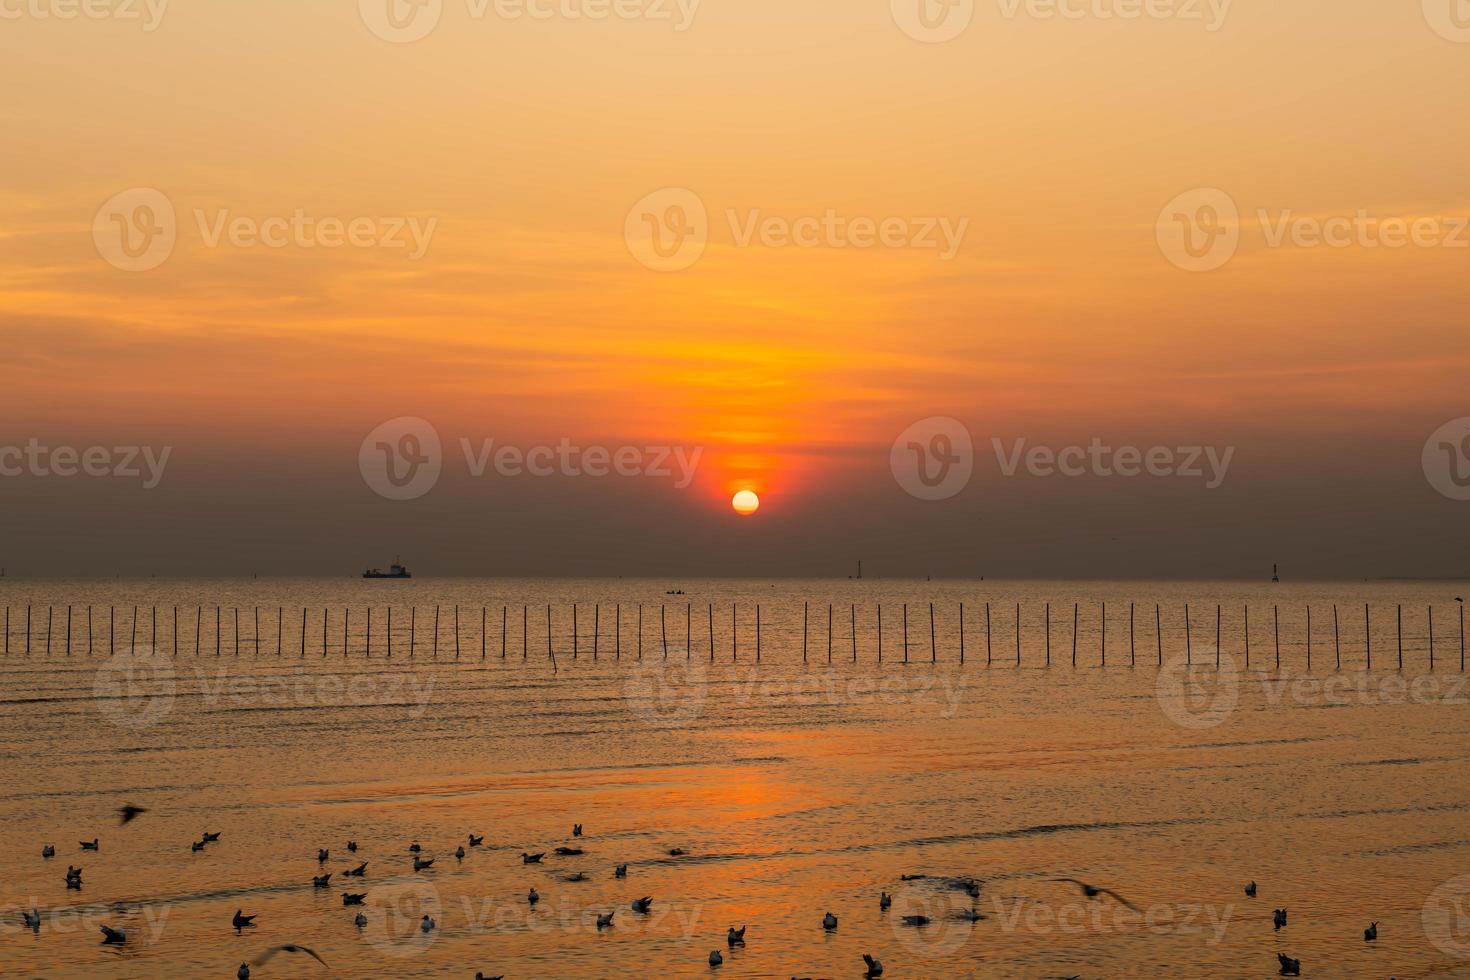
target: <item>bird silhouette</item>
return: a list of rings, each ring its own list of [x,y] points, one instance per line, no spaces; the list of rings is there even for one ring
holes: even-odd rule
[[[634,900],[631,904],[632,911],[639,913],[647,914],[650,910],[653,899],[650,897],[645,897]]]
[[[25,927],[31,930],[35,934],[39,934],[41,919],[39,912],[35,909],[23,912],[23,918]]]
[[[729,926],[727,933],[727,945],[732,948],[738,945],[745,946],[745,940],[744,938],[747,926],[743,925],[739,930]]]
[[[321,889],[329,887],[332,873],[326,873],[322,875],[313,877],[313,887],[316,889]]]
[[[456,848],[455,855],[456,859],[462,861],[466,854],[465,849],[462,845]]]
[[[626,878],[627,874],[628,865],[626,863],[615,866],[614,878]]]
[[[580,823],[576,823],[573,828],[572,837],[583,837],[583,825]]]
[[[354,923],[358,928],[362,928],[366,926],[368,922],[367,916],[362,912],[358,912],[354,918]]]
[[[366,893],[342,893],[342,902],[344,907],[358,905],[363,905],[366,897]]]
[[[100,850],[99,843],[99,839],[95,838],[91,842],[83,841],[79,842],[80,846],[83,851],[96,851]]]
[[[477,972],[475,976],[475,980],[504,980],[503,975],[496,975],[492,976]]]
[[[358,843],[354,840],[349,840],[346,845],[347,850],[352,853],[355,853],[358,849]]]
[[[523,851],[521,857],[524,864],[540,863],[545,856],[544,852],[533,854],[524,853]]]
[[[421,859],[415,855],[413,862],[413,870],[416,872],[430,868],[434,863],[434,859]]]
[[[929,917],[921,914],[904,915],[901,920],[904,925],[915,927],[928,925],[931,921]]]
[[[275,956],[282,953],[287,953],[291,954],[300,953],[304,954],[319,962],[322,966],[330,968],[323,958],[311,948],[297,944],[283,944],[266,950],[251,961],[252,965],[259,966],[263,965]]]
[[[1280,965],[1279,975],[1284,976],[1300,976],[1301,972],[1301,963],[1300,959],[1293,959],[1283,954],[1277,954]]]
[[[324,848],[319,848],[317,855],[317,859],[319,863],[325,863],[329,857],[329,850]]]
[[[1113,890],[1088,884],[1074,878],[1055,878],[1051,881],[1075,884],[1089,900],[1096,900],[1099,896],[1107,895],[1131,910],[1138,912],[1137,908]]]
[[[222,832],[203,832],[202,839],[203,843],[216,842],[220,840]]]
[[[824,929],[828,931],[833,931],[837,929],[838,925],[838,920],[836,916],[829,911],[824,916],[822,924]]]
[[[884,969],[881,962],[869,954],[865,953],[863,959],[866,965],[865,977],[870,979],[882,976]]]
[[[421,846],[416,840],[408,848],[409,852],[417,854],[422,850]]]
[[[191,843],[191,851],[196,853],[205,849],[205,841],[199,841]]]
[[[244,915],[242,909],[237,909],[232,919],[232,926],[238,933],[244,928],[255,926],[254,920],[258,915]]]
[[[422,933],[427,934],[437,928],[437,922],[430,915],[426,914],[421,918],[420,928]]]
[[[1273,920],[1275,929],[1279,930],[1287,925],[1287,910],[1283,908],[1273,910]]]
[[[676,847],[668,850],[668,856],[675,857],[683,856],[687,853],[685,850]]]
[[[146,808],[141,807],[129,804],[122,807],[117,811],[120,819],[120,825],[125,825],[129,823],[142,813],[148,812]]]
[[[343,876],[354,877],[364,877],[368,862],[363,862],[354,868],[342,872]]]
[[[565,876],[563,880],[574,883],[586,881],[587,877],[585,873],[581,872],[575,872]]]
[[[1372,922],[1368,928],[1364,930],[1364,941],[1369,942],[1376,941],[1377,937],[1377,922]]]
[[[885,890],[880,893],[880,911],[887,911],[891,906],[892,902],[892,898]]]
[[[477,847],[482,845],[484,840],[484,835],[478,836],[469,833],[468,838],[469,847]]]
[[[604,914],[597,914],[596,926],[599,931],[612,926],[615,911]]]
[[[42,855],[43,859],[48,859],[54,857],[55,853],[55,849],[54,845],[44,845],[42,849]]]
[[[709,967],[719,967],[723,962],[723,957],[721,952],[717,949],[711,951],[708,958]]]
[[[560,846],[555,848],[555,853],[559,856],[579,856],[585,853],[583,849],[571,847]]]
[[[126,941],[126,934],[124,929],[115,929],[105,925],[101,925],[100,928],[104,937],[103,944],[110,945],[123,945]]]
[[[1245,895],[1252,898],[1256,897],[1257,891],[1257,887],[1256,882],[1252,880],[1244,886],[1244,891]]]
[[[534,886],[528,892],[527,900],[530,905],[533,906],[539,902],[540,897],[538,892]]]
[[[65,877],[66,887],[69,890],[80,890],[82,885],[82,868],[69,866]]]

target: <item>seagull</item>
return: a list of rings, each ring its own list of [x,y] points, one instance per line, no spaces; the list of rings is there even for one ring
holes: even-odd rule
[[[891,906],[892,902],[891,896],[885,891],[880,892],[880,911],[888,910]]]
[[[527,898],[528,903],[533,906],[539,902],[540,897],[534,885],[529,891]]]
[[[675,847],[667,851],[668,855],[672,857],[677,857],[685,855],[687,852],[680,848]]]
[[[486,975],[481,972],[477,972],[475,976],[475,980],[504,980],[503,975],[498,975],[492,976]]]
[[[580,823],[576,823],[573,828],[572,837],[579,837],[583,836],[583,825]]]
[[[478,836],[471,833],[468,836],[470,848],[477,847],[482,845],[484,840],[484,835]]]
[[[426,913],[422,918],[420,926],[421,932],[426,934],[437,928],[437,922]]]
[[[1279,975],[1284,976],[1300,976],[1301,968],[1301,960],[1290,958],[1284,954],[1277,954],[1280,965]]]
[[[1256,883],[1252,880],[1244,886],[1244,892],[1247,897],[1256,897],[1257,889]]]
[[[139,815],[149,811],[145,808],[129,804],[122,807],[117,811],[120,819],[120,825],[125,825],[129,823]]]
[[[414,853],[419,853],[422,849],[420,844],[415,841],[408,848],[409,852]]]
[[[196,853],[205,849],[205,842],[202,841],[191,843],[191,851]]]
[[[69,890],[80,890],[82,883],[81,874],[83,869],[69,866],[66,875],[66,888]]]
[[[219,841],[221,836],[221,832],[217,832],[213,833],[209,832],[204,832],[201,839],[206,843]]]
[[[38,935],[41,923],[41,918],[39,913],[35,908],[28,911],[23,911],[23,918],[25,927],[31,930],[33,933]]]
[[[48,859],[54,857],[55,853],[55,849],[54,845],[44,845],[42,851],[42,857]]]
[[[596,926],[599,931],[605,928],[612,927],[615,911],[604,914],[597,914]]]
[[[101,925],[100,928],[104,936],[103,944],[110,945],[121,945],[125,943],[126,939],[126,934],[124,929],[114,929],[106,925]]]
[[[1051,881],[1076,884],[1086,897],[1095,900],[1101,895],[1108,895],[1129,909],[1138,912],[1137,908],[1113,890],[1090,885],[1074,878],[1055,878]]]
[[[882,976],[883,972],[883,966],[881,962],[869,954],[864,953],[863,958],[867,967],[865,977],[870,978],[876,978]]]
[[[329,850],[324,848],[319,848],[317,855],[317,859],[319,863],[325,863],[329,857]]]
[[[368,862],[363,862],[355,868],[342,872],[343,876],[352,877],[364,877]]]
[[[544,853],[529,854],[523,852],[521,856],[524,865],[525,864],[540,863],[545,854]]]
[[[362,928],[366,926],[368,922],[366,915],[362,912],[358,912],[354,918],[354,923],[358,928]]]
[[[327,873],[322,875],[313,877],[313,886],[317,889],[328,888],[330,883],[331,873]]]
[[[576,872],[564,877],[564,880],[568,882],[581,882],[587,880],[587,876],[582,872]]]
[[[828,931],[833,931],[837,929],[838,923],[837,917],[829,911],[824,916],[822,924],[824,929]]]
[[[653,899],[650,897],[645,897],[636,899],[632,902],[631,907],[633,911],[643,914],[647,914],[650,910]]]
[[[342,898],[343,906],[363,905],[364,901],[366,897],[366,893],[343,893]]]
[[[249,980],[251,973],[248,963],[242,963],[237,971],[237,980]]]
[[[560,846],[555,848],[555,853],[559,856],[577,856],[585,854],[584,849]]]
[[[455,856],[457,860],[462,860],[465,856],[465,849],[462,845],[457,848],[455,852]]]
[[[304,953],[314,959],[325,967],[329,966],[313,949],[299,944],[284,944],[267,950],[253,959],[251,963],[256,966],[262,965],[279,953]]]
[[[727,933],[727,945],[732,948],[738,945],[745,945],[744,937],[747,926],[743,925],[739,930],[729,927]]]
[[[434,863],[434,859],[421,859],[415,856],[413,860],[413,870],[416,872],[430,868]]]
[[[258,916],[254,915],[245,916],[242,909],[237,909],[232,919],[232,925],[238,933],[244,928],[249,927],[254,927],[254,919]]]
[[[615,866],[615,878],[626,878],[628,865],[626,863]]]
[[[1287,910],[1283,908],[1273,910],[1274,929],[1279,930],[1287,924]]]
[[[349,840],[346,845],[347,851],[354,853],[358,850],[358,843],[354,840]]]
[[[970,909],[964,909],[959,912],[957,916],[959,919],[972,922],[982,921],[984,918],[983,914],[972,908]]]
[[[931,921],[929,917],[921,914],[904,915],[901,920],[904,925],[918,927],[928,925]]]
[[[709,967],[718,967],[723,963],[723,959],[722,955],[718,949],[711,951],[708,958]]]
[[[95,837],[91,842],[81,841],[80,846],[83,851],[99,851],[99,840]]]
[[[1364,941],[1369,942],[1376,941],[1377,937],[1377,922],[1372,922],[1368,928],[1364,930]]]

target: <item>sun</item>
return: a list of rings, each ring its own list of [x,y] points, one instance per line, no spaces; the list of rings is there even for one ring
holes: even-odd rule
[[[760,506],[760,501],[757,494],[749,490],[741,490],[732,497],[731,504],[736,513],[742,516],[750,516],[756,513]]]

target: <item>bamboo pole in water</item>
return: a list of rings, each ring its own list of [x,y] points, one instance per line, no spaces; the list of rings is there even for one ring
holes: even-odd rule
[[[1101,666],[1106,668],[1106,603],[1102,602],[1100,606],[1100,648]]]
[[[833,604],[829,602],[829,618],[827,634],[827,661],[830,666],[832,663],[833,627]],[[932,603],[931,605],[931,643],[932,641]]]
[[[1273,604],[1273,623],[1275,642],[1276,669],[1279,671],[1280,667],[1280,659],[1279,620],[1279,606]]]
[[[1333,607],[1334,637],[1336,669],[1341,670],[1341,659],[1340,636],[1338,609],[1334,602]]]
[[[1156,624],[1157,660],[1158,666],[1162,667],[1163,663],[1163,653],[1161,623],[1161,610],[1159,604],[1156,603]]]
[[[349,637],[350,607],[344,606],[343,652],[344,659],[348,658],[349,650]],[[257,635],[258,633],[258,621],[257,623]]]
[[[67,610],[66,641],[65,648],[66,656],[70,658],[71,654],[72,626],[72,606],[68,603]]]
[[[437,650],[440,628],[440,605],[436,604],[435,611],[433,637],[431,645],[432,654],[431,659],[437,660]]]
[[[391,601],[387,607],[386,642],[386,659],[392,659],[392,640],[393,636],[392,625],[392,613],[393,609]]]
[[[934,609],[932,601],[929,605],[929,611],[931,639],[931,664],[937,663],[937,652],[935,628]]]
[[[486,606],[482,604],[482,626],[481,630],[482,650],[482,661],[486,660],[488,647],[487,636],[487,622],[488,616]],[[370,611],[369,613],[369,624],[370,622]]]
[[[1019,668],[1021,664],[1021,626],[1020,613],[1021,615],[1020,603],[1018,602],[1015,609],[1015,627],[1016,661]]]
[[[503,604],[502,611],[502,646],[501,659],[505,661],[507,654],[507,630],[508,606]]]
[[[1130,601],[1129,631],[1130,641],[1130,667],[1136,667],[1135,615],[1135,603]]]
[[[135,651],[136,643],[137,621],[137,605],[132,606],[132,620],[130,626],[130,635],[129,652],[131,656]]]
[[[802,650],[803,656],[803,663],[806,664],[808,660],[808,654],[807,650],[808,644],[808,603],[804,602],[803,625],[803,646]]]
[[[25,654],[28,657],[31,651],[31,605],[28,603],[26,617],[26,631]]]
[[[372,621],[372,606],[370,602],[367,608],[366,615],[365,654],[365,659],[371,659]]]
[[[51,648],[51,641],[53,629],[53,607],[48,604],[48,612],[46,633],[45,656],[49,659]]]
[[[615,605],[615,660],[620,661],[621,638],[620,617],[620,603]]]
[[[1077,663],[1077,656],[1078,634],[1080,610],[1080,604],[1074,602],[1074,624],[1073,628],[1071,657],[1072,661],[1072,667],[1075,668]]]
[[[306,655],[306,638],[307,616],[307,609],[303,606],[301,623],[302,627],[301,632],[301,641],[300,658],[304,659]]]
[[[637,649],[637,659],[640,663],[642,659],[643,633],[643,607],[641,602],[638,607]]]
[[[1216,655],[1216,668],[1219,669],[1221,665],[1221,622],[1222,616],[1221,605],[1217,603],[1217,632]]]
[[[1429,651],[1429,661],[1430,671],[1433,672],[1435,665],[1434,630],[1433,625],[1433,608],[1431,604],[1428,608]]]
[[[986,637],[987,667],[991,666],[993,662],[993,651],[990,602],[986,601],[985,605],[986,619]]]
[[[904,663],[909,664],[908,622],[907,615],[907,603],[903,603],[903,637]]]
[[[715,660],[715,642],[713,628],[713,604],[709,603],[708,610],[709,642],[710,661],[712,664]]]
[[[322,658],[325,659],[328,655],[329,608],[323,607],[322,632]],[[238,651],[238,636],[237,638],[237,653]]]
[[[1310,674],[1311,670],[1312,650],[1312,623],[1311,606],[1307,603],[1306,610],[1306,647],[1307,669]]]
[[[1245,666],[1249,670],[1250,662],[1250,643],[1249,620],[1249,607],[1248,603],[1243,608],[1243,630],[1245,657]]]
[[[1402,622],[1402,604],[1397,605],[1397,669],[1402,670],[1403,666],[1403,645]]]
[[[195,648],[196,658],[200,656],[201,650],[202,616],[202,604],[196,607],[196,621]],[[111,618],[109,624],[109,648],[111,648],[112,642],[111,636],[112,628]]]
[[[593,659],[595,663],[598,659],[600,638],[600,603],[594,603],[594,616]]]
[[[850,611],[851,619],[852,663],[857,663],[858,658],[857,649],[856,624],[855,615],[855,604],[852,604]]]
[[[1045,642],[1045,666],[1049,668],[1051,664],[1050,622],[1050,603],[1048,600],[1045,605],[1045,622],[1044,626]]]
[[[553,668],[554,674],[556,671],[556,663],[552,640],[552,605],[548,602],[547,609],[547,646],[548,656]]]
[[[1366,669],[1371,671],[1372,667],[1371,648],[1371,614],[1369,604],[1365,603],[1365,643]]]
[[[877,663],[882,664],[882,627],[881,602],[877,604],[876,634],[877,642]]]
[[[692,660],[692,602],[686,602],[686,661]]]
[[[528,624],[528,605],[523,604],[523,661],[528,660],[528,645],[529,641]]]
[[[277,656],[280,657],[282,652],[283,611],[283,607],[278,606]],[[196,635],[196,648],[197,646],[197,633]]]
[[[737,604],[732,602],[732,663],[738,662],[738,641]]]
[[[574,642],[573,647],[574,660],[579,659],[579,645],[578,622],[578,604],[573,602],[573,638]]]
[[[966,653],[965,646],[964,621],[964,603],[960,601],[959,608],[959,663],[964,666]]]
[[[757,639],[756,650],[756,663],[759,664],[761,660],[761,606],[757,603],[756,610],[756,635]]]
[[[454,626],[455,648],[455,658],[457,662],[461,657],[460,628],[459,617],[459,607],[457,603],[454,606]]]
[[[1184,607],[1185,611],[1187,666],[1192,666],[1192,631],[1190,614],[1187,602]]]
[[[92,609],[92,605],[88,603],[87,612],[88,634],[88,657],[93,656],[94,644]],[[9,610],[7,605],[6,625],[7,639],[7,648],[6,652],[8,653]]]
[[[662,643],[662,654],[665,661],[668,659],[668,654],[666,628],[666,620],[665,605],[661,603],[660,608],[661,641]]]
[[[414,659],[416,655],[416,605],[411,605],[410,610],[411,615],[410,622],[410,659]]]

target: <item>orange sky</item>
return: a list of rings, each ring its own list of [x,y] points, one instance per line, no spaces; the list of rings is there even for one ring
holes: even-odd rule
[[[1470,47],[1435,34],[1418,4],[1234,2],[1220,31],[1177,20],[1007,18],[1000,0],[978,4],[970,28],[947,44],[919,44],[896,27],[887,0],[703,0],[688,31],[657,21],[473,18],[464,0],[445,0],[438,28],[412,45],[375,38],[350,0],[171,3],[153,32],[126,20],[1,19],[5,167],[0,179],[0,324],[10,353],[0,371],[0,410],[13,437],[124,438],[352,456],[362,433],[395,414],[429,417],[442,431],[517,440],[658,440],[707,446],[702,485],[713,498],[745,480],[817,507],[851,459],[886,449],[912,420],[945,413],[968,420],[978,436],[1269,439],[1289,445],[1372,433],[1421,435],[1465,408],[1467,248],[1268,248],[1256,212],[1451,219],[1470,214],[1463,115]],[[850,218],[967,221],[963,246],[951,260],[927,249],[741,246],[726,212],[797,219],[831,210]],[[290,216],[299,209],[319,218],[435,221],[429,249],[210,247],[201,219]],[[1240,250],[1221,270],[1187,274],[1163,258],[1154,230],[1165,201],[1198,186],[1224,189],[1241,208]],[[709,210],[709,248],[691,269],[651,272],[632,257],[623,229],[634,202],[665,186],[691,189]],[[135,187],[158,188],[177,210],[178,243],[153,271],[123,272],[100,258],[91,227],[102,202]]]

